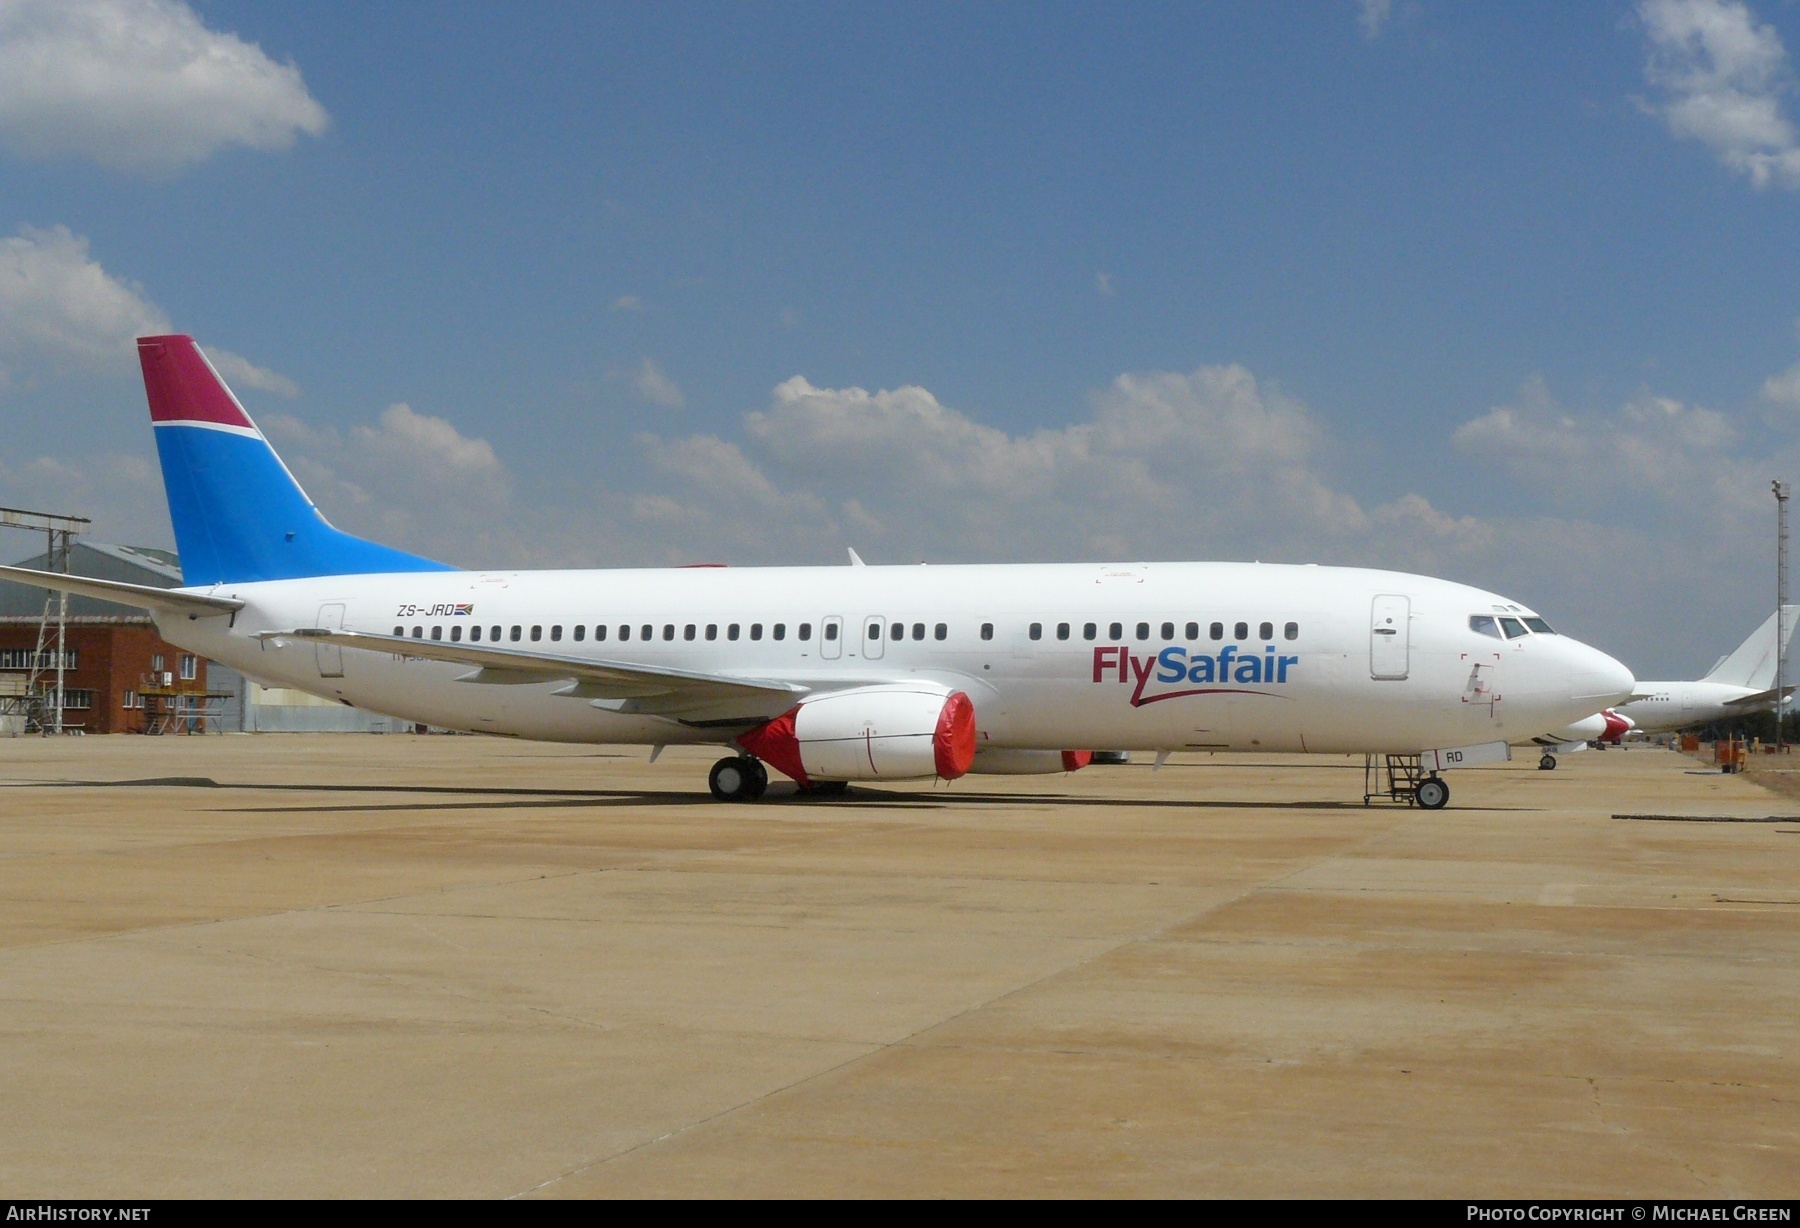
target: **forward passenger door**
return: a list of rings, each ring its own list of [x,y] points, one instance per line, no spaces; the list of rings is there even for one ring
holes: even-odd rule
[[[1403,595],[1377,595],[1372,602],[1370,641],[1370,661],[1371,677],[1376,680],[1404,680],[1409,674],[1410,599]]]

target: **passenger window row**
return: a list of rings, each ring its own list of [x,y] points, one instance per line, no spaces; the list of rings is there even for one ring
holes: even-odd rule
[[[649,624],[618,624],[615,632],[609,624],[596,624],[592,629],[593,642],[604,642],[612,635],[619,641],[671,641],[719,640],[720,624],[664,624]],[[545,626],[515,624],[508,627],[493,624],[485,629],[486,642],[544,642]],[[908,623],[869,623],[867,639],[901,641],[908,639]],[[765,636],[777,642],[788,639],[788,623],[748,623],[748,640],[761,641]],[[413,625],[409,636],[416,639],[444,640],[444,626]],[[1500,638],[1493,617],[1478,615],[1470,618],[1471,629]],[[1126,624],[1113,622],[1106,625],[1106,639],[1116,642],[1126,640]],[[1226,638],[1227,624],[1216,621],[1206,625],[1206,637],[1216,642]],[[1188,620],[1180,629],[1189,642],[1201,640],[1202,623]],[[1233,640],[1250,640],[1251,623],[1239,621],[1230,626]],[[1267,641],[1275,640],[1275,623],[1263,620],[1256,626],[1257,638]],[[1100,624],[1088,622],[1081,624],[1080,638],[1089,642],[1100,638]],[[724,626],[724,640],[737,641],[744,637],[744,625],[732,622]],[[1140,621],[1133,628],[1138,642],[1152,639],[1153,623]],[[830,643],[839,639],[839,624],[833,620],[822,625],[822,638]],[[1163,641],[1177,638],[1177,623],[1164,620],[1157,629]],[[804,642],[812,640],[813,624],[804,622],[794,626],[795,639]],[[1057,641],[1071,640],[1074,625],[1063,621],[1053,627]],[[1299,623],[1290,620],[1283,625],[1282,637],[1290,642],[1299,638]],[[1033,621],[1027,628],[1027,637],[1035,642],[1044,638],[1045,624]],[[944,642],[948,637],[948,624],[939,622],[931,627],[931,639]],[[928,625],[919,622],[910,624],[910,640],[924,641]],[[587,640],[588,626],[579,624],[570,628],[570,638],[577,643]],[[449,642],[463,642],[465,627],[460,622],[449,626]],[[564,625],[549,625],[547,641],[554,643],[564,640]],[[484,626],[469,625],[468,642],[484,642]],[[980,639],[993,641],[995,626],[990,622],[980,625]],[[1541,618],[1523,620],[1541,633],[1551,633]],[[1520,621],[1503,617],[1509,639]],[[404,625],[393,627],[396,638],[408,635]]]

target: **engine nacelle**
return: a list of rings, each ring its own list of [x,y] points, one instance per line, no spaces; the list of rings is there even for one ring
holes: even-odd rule
[[[968,772],[975,756],[976,736],[973,703],[966,694],[924,684],[892,684],[832,693],[809,700],[737,740],[742,747],[804,785],[814,780],[853,780],[939,778],[955,779]]]
[[[1559,743],[1598,741],[1608,743],[1618,743],[1626,732],[1636,727],[1634,720],[1608,709],[1544,736]]]
[[[1065,751],[984,747],[977,751],[970,774],[1017,775],[1066,773],[1080,770],[1090,762],[1093,753],[1086,751]]]

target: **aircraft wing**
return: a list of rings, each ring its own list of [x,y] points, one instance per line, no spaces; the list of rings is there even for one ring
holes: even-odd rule
[[[1766,705],[1772,702],[1775,697],[1775,688],[1769,689],[1724,701],[1724,706],[1733,707],[1750,707]],[[1791,697],[1795,690],[1800,688],[1790,686],[1784,688],[1784,702]]]
[[[0,579],[99,599],[148,610],[178,613],[199,617],[226,615],[243,608],[246,603],[235,599],[207,596],[182,591],[10,566],[0,566]]]
[[[740,723],[771,718],[790,707],[810,691],[805,686],[777,681],[748,679],[620,662],[570,657],[502,647],[428,640],[319,628],[259,633],[262,640],[291,639],[472,666],[474,670],[457,681],[493,685],[539,684],[568,678],[573,684],[557,693],[592,700],[615,711],[675,717],[694,723]]]

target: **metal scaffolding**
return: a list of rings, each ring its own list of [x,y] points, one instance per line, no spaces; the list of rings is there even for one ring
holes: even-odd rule
[[[24,716],[24,732],[47,736],[64,733],[65,687],[67,660],[67,593],[48,590],[39,624],[36,646],[28,663],[23,687],[7,688],[15,693],[0,693],[0,716]],[[46,536],[45,570],[68,574],[73,541],[92,524],[87,518],[0,507],[0,526],[43,532]]]

